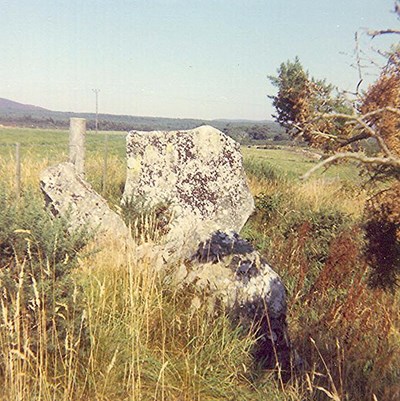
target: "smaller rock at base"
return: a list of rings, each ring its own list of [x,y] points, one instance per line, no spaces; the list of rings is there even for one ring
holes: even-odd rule
[[[286,293],[280,277],[271,268],[247,240],[242,239],[235,231],[228,233],[217,231],[207,240],[201,243],[191,259],[188,269],[188,273],[185,279],[185,283],[192,283],[198,288],[208,292],[222,303],[234,322],[239,324],[250,331],[255,329],[258,339],[253,350],[254,358],[265,368],[274,368],[278,364],[285,370],[289,370],[290,360],[290,347],[287,333],[286,314]]]

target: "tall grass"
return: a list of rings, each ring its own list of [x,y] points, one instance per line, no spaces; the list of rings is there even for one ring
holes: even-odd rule
[[[29,174],[24,175],[22,196],[16,204],[11,180],[1,181],[3,197],[0,225],[2,254],[0,278],[2,293],[0,321],[0,399],[41,400],[117,399],[148,400],[192,400],[233,398],[239,395],[244,399],[262,400],[265,393],[254,389],[248,374],[251,370],[250,349],[255,339],[243,335],[238,328],[233,327],[223,314],[210,315],[206,303],[195,308],[191,306],[195,291],[189,288],[178,290],[171,285],[168,276],[161,276],[155,268],[153,255],[149,253],[144,259],[135,260],[135,244],[127,251],[112,243],[101,246],[90,244],[76,254],[77,246],[67,247],[69,236],[65,222],[58,220],[52,221],[44,211],[38,190],[38,175],[46,163],[25,157],[25,162],[29,162]],[[279,391],[276,385],[268,391]]]
[[[194,400],[235,398],[261,400],[264,394],[253,390],[248,374],[252,363],[249,351],[254,339],[241,334],[240,329],[233,327],[223,314],[210,315],[206,303],[195,308],[191,306],[195,290],[186,288],[179,291],[169,284],[171,280],[155,270],[153,255],[149,254],[143,259],[136,261],[134,249],[122,250],[109,245],[99,250],[90,245],[79,256],[66,253],[62,262],[39,252],[43,243],[33,240],[34,231],[21,228],[12,232],[17,235],[22,235],[22,239],[9,238],[8,243],[25,242],[25,246],[2,267],[1,282],[2,287],[0,339],[0,399],[31,400],[127,399],[136,400]],[[63,272],[63,280],[60,279],[57,263],[69,263],[74,257],[76,269]],[[59,236],[54,242],[63,240]]]
[[[395,400],[399,396],[400,365],[400,317],[398,310],[400,303],[399,296],[370,288],[368,284],[370,273],[363,251],[362,212],[366,196],[365,191],[356,188],[351,182],[340,185],[319,179],[308,182],[297,182],[284,176],[267,174],[262,177],[263,166],[257,171],[258,175],[250,177],[250,185],[256,194],[256,210],[243,232],[257,244],[260,250],[281,275],[288,291],[289,307],[289,326],[294,346],[302,356],[306,371],[314,369],[321,374],[314,377],[313,394],[311,398],[349,399],[354,400],[368,399]]]
[[[271,372],[259,371],[251,357],[250,351],[255,339],[231,324],[221,311],[210,314],[201,294],[193,287],[176,288],[170,275],[180,266],[171,265],[160,271],[157,256],[150,248],[139,259],[135,242],[124,248],[117,243],[91,243],[86,232],[75,238],[70,237],[62,220],[51,220],[42,208],[43,204],[38,189],[38,175],[47,165],[67,159],[64,145],[55,152],[39,153],[27,144],[23,146],[22,193],[18,201],[14,192],[12,148],[2,149],[0,159],[0,290],[0,400],[278,400],[368,400],[393,401],[399,399],[400,361],[400,337],[399,296],[372,289],[368,286],[369,271],[363,256],[363,238],[360,224],[366,194],[357,188],[357,180],[338,181],[322,177],[301,183],[294,174],[286,174],[288,162],[262,157],[252,158],[250,152],[245,158],[250,187],[256,198],[256,210],[242,234],[251,240],[283,278],[288,294],[288,321],[291,338],[298,355],[298,370],[289,382],[282,385]],[[104,194],[113,208],[118,209],[125,175],[125,165],[121,151],[124,146],[123,138],[116,136],[109,154],[109,178]],[[102,192],[103,145],[101,141],[88,151],[86,176],[96,190]],[[154,233],[144,233],[146,238],[155,238]],[[297,171],[299,161],[295,159],[293,169]]]

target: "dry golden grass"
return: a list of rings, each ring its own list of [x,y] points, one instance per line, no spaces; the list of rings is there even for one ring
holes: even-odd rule
[[[266,194],[270,195],[277,194],[285,194],[290,198],[293,205],[303,205],[314,212],[324,208],[329,208],[340,211],[358,218],[362,215],[367,197],[366,191],[351,184],[345,186],[340,182],[334,182],[322,179],[313,179],[295,182],[291,181],[275,181],[265,180],[252,176],[248,176],[248,182],[251,193],[255,196],[262,194]]]
[[[286,232],[277,229],[283,218],[301,217],[303,212],[339,211],[358,221],[362,213],[366,195],[351,183],[341,186],[337,181],[318,179],[302,182],[292,179],[269,180],[249,176],[249,185],[254,195],[265,193],[283,198],[271,220],[260,223],[254,231],[256,240],[263,244],[261,250],[283,277],[288,290],[289,326],[293,340],[305,361],[305,371],[282,388],[270,372],[255,372],[249,352],[253,339],[242,335],[224,316],[210,316],[206,308],[190,309],[193,289],[178,290],[169,284],[168,272],[177,266],[170,266],[161,274],[157,271],[152,252],[138,261],[134,244],[126,247],[117,242],[101,243],[92,242],[80,253],[78,266],[73,273],[72,305],[58,305],[66,325],[65,337],[60,338],[60,327],[45,308],[46,289],[32,280],[31,271],[38,268],[45,277],[52,268],[51,259],[44,257],[40,265],[35,265],[27,253],[25,258],[14,260],[20,274],[16,276],[17,291],[11,299],[3,288],[0,300],[0,400],[113,400],[151,400],[180,401],[233,399],[259,401],[267,399],[281,401],[298,400],[313,401],[330,399],[340,401],[372,399],[374,394],[379,401],[397,401],[400,366],[398,360],[400,337],[399,297],[382,291],[372,292],[367,285],[358,232],[351,229],[337,233],[328,245],[328,258],[316,265],[307,258],[321,244],[315,243],[310,225],[303,221]],[[40,172],[54,161],[28,153],[24,154],[22,169],[22,197],[30,190],[37,193]],[[125,175],[124,160],[112,154],[108,160],[108,179],[104,194],[112,206],[118,204]],[[102,192],[103,156],[99,153],[90,156],[87,165],[87,177],[97,191]],[[13,156],[10,152],[10,158],[0,158],[1,185],[11,192],[15,186]],[[26,284],[33,295],[26,310]],[[29,319],[27,311],[36,318],[34,322]],[[60,161],[66,160],[66,154],[60,154]],[[28,233],[22,233],[31,244]]]
[[[312,210],[318,210],[324,207],[340,210],[355,217],[360,217],[362,214],[367,195],[365,191],[354,187],[350,189],[348,188],[343,188],[341,182],[327,182],[322,179],[317,180],[315,179],[303,182],[297,186],[295,196],[295,203],[299,202],[300,203],[304,202],[309,205]]]

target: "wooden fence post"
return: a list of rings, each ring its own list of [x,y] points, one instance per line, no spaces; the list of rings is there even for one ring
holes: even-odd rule
[[[16,196],[18,200],[20,198],[21,186],[21,167],[20,148],[20,143],[16,143],[15,160],[16,165],[15,168],[15,186]]]
[[[70,118],[69,143],[69,160],[75,167],[75,171],[77,175],[84,176],[85,162],[85,144],[86,124],[86,120],[83,118]]]

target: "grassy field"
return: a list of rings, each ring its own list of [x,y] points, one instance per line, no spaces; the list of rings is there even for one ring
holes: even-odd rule
[[[255,339],[242,334],[239,327],[233,327],[223,314],[210,316],[205,305],[194,311],[190,306],[196,289],[177,290],[170,282],[168,273],[179,266],[168,266],[164,275],[154,271],[154,256],[149,249],[148,258],[139,262],[131,251],[112,243],[100,244],[91,242],[85,232],[68,235],[65,221],[51,219],[43,209],[43,200],[38,188],[39,174],[47,165],[68,160],[68,137],[66,132],[0,128],[0,400],[188,400],[206,401],[217,400],[277,400],[394,401],[400,399],[400,302],[398,294],[371,288],[368,284],[370,270],[363,255],[362,217],[366,194],[359,186],[360,181],[355,165],[339,165],[303,183],[298,177],[316,163],[304,154],[292,151],[242,148],[250,188],[256,199],[256,209],[241,234],[249,239],[282,277],[288,293],[288,324],[293,345],[303,360],[302,368],[287,384],[277,380],[275,372],[260,371],[252,360],[250,350]],[[125,177],[125,133],[113,133],[108,136],[108,168],[106,188],[102,186],[105,134],[88,133],[87,138],[87,179],[113,205],[118,206]],[[22,193],[18,199],[15,193],[15,142],[21,143]]]
[[[56,163],[68,160],[68,131],[58,130],[41,130],[25,128],[0,128],[0,156],[4,162],[13,164],[15,160],[15,144],[19,142],[22,162],[26,164],[27,161],[33,159],[42,161],[44,165]],[[285,149],[258,149],[254,147],[242,146],[242,153],[250,171],[254,166],[255,174],[260,165],[272,167],[276,173],[296,181],[303,174],[316,164],[316,160],[309,157],[300,151]],[[101,132],[97,134],[89,131],[86,136],[87,170],[89,182],[92,177],[96,186],[95,175],[99,173],[106,146],[108,156],[115,161],[121,160],[121,174],[125,173],[125,166],[123,162],[125,158],[125,144],[126,132]],[[314,179],[321,179],[325,182],[333,182],[343,179],[354,184],[359,182],[358,170],[352,165],[344,164],[330,167],[327,171],[322,170],[315,175]],[[101,163],[97,166],[93,159]]]
[[[13,152],[16,142],[20,143],[23,155],[28,155],[32,153],[39,158],[46,159],[57,162],[61,160],[66,160],[68,156],[68,146],[69,142],[68,131],[58,130],[40,130],[24,128],[0,128],[0,156],[9,157]],[[105,146],[105,138],[107,135],[108,141],[108,147],[111,155],[115,155],[124,156],[124,149],[126,133],[116,132],[100,132],[97,135],[93,132],[88,132],[86,136],[86,142],[88,155],[94,152],[98,152]]]
[[[277,171],[295,180],[304,174],[316,164],[317,160],[312,158],[300,148],[291,149],[287,147],[283,149],[263,149],[243,147],[242,152],[245,160],[252,160],[257,163],[268,164],[272,166]],[[326,181],[335,181],[342,180],[351,181],[355,183],[359,182],[358,169],[352,165],[348,164],[335,165],[326,170],[322,169],[315,174],[314,179],[322,179]]]

